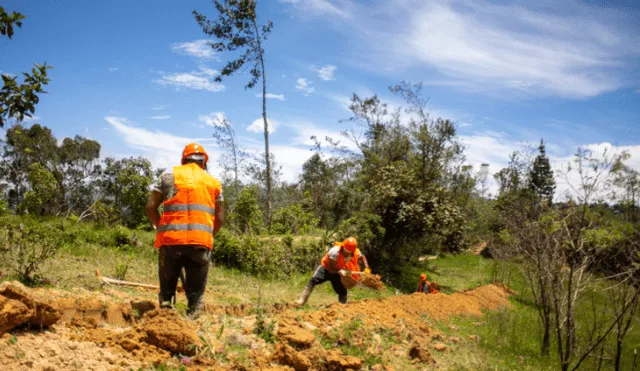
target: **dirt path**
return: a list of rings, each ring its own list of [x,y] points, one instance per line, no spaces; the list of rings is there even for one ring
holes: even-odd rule
[[[153,301],[133,301],[125,294],[117,296],[86,292],[72,294],[51,289],[29,290],[16,283],[5,283],[0,286],[0,333],[5,332],[0,339],[0,364],[12,370],[108,370],[135,369],[163,364],[178,366],[182,363],[190,369],[353,370],[364,369],[392,370],[391,364],[401,362],[429,364],[434,362],[430,352],[438,346],[443,337],[431,329],[430,322],[454,315],[481,315],[481,311],[509,305],[505,289],[494,285],[483,286],[466,292],[434,295],[414,294],[358,301],[345,305],[334,304],[322,309],[310,310],[277,304],[265,307],[267,324],[273,323],[273,330],[267,329],[277,339],[274,345],[254,335],[256,324],[254,306],[238,306],[208,307],[206,312],[196,321],[189,320],[172,311],[158,310]]]

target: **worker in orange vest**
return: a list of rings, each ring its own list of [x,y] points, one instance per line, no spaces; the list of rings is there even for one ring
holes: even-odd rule
[[[364,273],[371,272],[366,258],[357,247],[357,241],[354,237],[350,237],[341,242],[336,242],[333,246],[322,259],[320,264],[307,284],[301,296],[294,304],[301,306],[306,303],[315,286],[325,282],[330,281],[334,290],[338,295],[338,301],[346,305],[347,299],[347,290],[340,278],[351,275],[354,279],[358,279],[358,275],[352,275],[352,272],[360,272],[359,262],[361,261],[365,267]]]
[[[146,207],[147,214],[153,227],[157,231],[154,247],[159,249],[159,276],[160,286],[159,301],[161,307],[171,307],[175,300],[175,293],[178,279],[183,268],[187,274],[183,283],[188,303],[188,313],[193,314],[202,307],[201,301],[205,290],[210,262],[210,257],[214,237],[222,226],[224,215],[222,187],[220,181],[207,173],[208,155],[202,146],[196,143],[190,143],[183,149],[181,165],[161,174],[151,194]],[[163,214],[159,215],[158,208],[163,204]]]
[[[417,289],[416,292],[425,293],[429,294],[430,293],[436,294],[439,291],[434,289],[429,281],[427,281],[427,277],[424,273],[420,275],[420,281]]]

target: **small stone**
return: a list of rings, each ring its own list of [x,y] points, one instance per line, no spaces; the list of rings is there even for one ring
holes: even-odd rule
[[[433,345],[433,349],[434,349],[441,352],[445,351],[447,348],[448,347],[444,344],[442,343],[438,343]]]
[[[469,338],[470,340],[475,341],[479,341],[479,336],[477,335],[470,335]]]
[[[450,337],[449,339],[449,343],[450,342],[454,344],[457,344],[461,342],[462,341],[461,338],[457,337]]]

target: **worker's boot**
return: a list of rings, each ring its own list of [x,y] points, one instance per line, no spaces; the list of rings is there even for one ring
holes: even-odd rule
[[[346,294],[344,295],[339,295],[338,298],[339,303],[343,304],[347,304],[347,296]]]
[[[295,301],[295,305],[297,306],[301,306],[305,304],[308,300],[309,297],[312,292],[314,287],[312,284],[308,283],[305,288],[299,299]]]

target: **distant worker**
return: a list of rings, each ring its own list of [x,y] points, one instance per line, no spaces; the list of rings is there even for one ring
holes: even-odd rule
[[[430,294],[430,293],[434,294],[438,293],[438,289],[437,291],[433,286],[431,282],[427,281],[427,277],[424,273],[420,275],[420,281],[417,288],[416,292],[425,293]]]
[[[365,268],[364,272],[369,273],[371,272],[366,258],[357,247],[357,242],[354,237],[350,237],[341,242],[336,242],[333,246],[322,259],[321,263],[307,284],[301,296],[295,303],[299,306],[304,305],[308,299],[315,286],[325,282],[330,281],[334,290],[338,295],[338,301],[343,304],[347,304],[347,289],[342,282],[341,277],[347,277],[354,272],[360,272],[359,260],[361,260]]]
[[[159,302],[161,307],[170,308],[175,301],[175,293],[178,279],[183,268],[187,274],[183,283],[188,303],[188,313],[193,314],[202,308],[202,298],[205,290],[210,262],[210,257],[214,237],[223,224],[224,213],[222,187],[220,181],[207,173],[208,155],[202,146],[196,143],[190,143],[183,149],[181,165],[161,174],[151,194],[146,207],[147,214],[153,226],[157,231],[154,247],[159,249],[159,277],[160,285]],[[163,214],[159,216],[158,207],[163,204]]]

